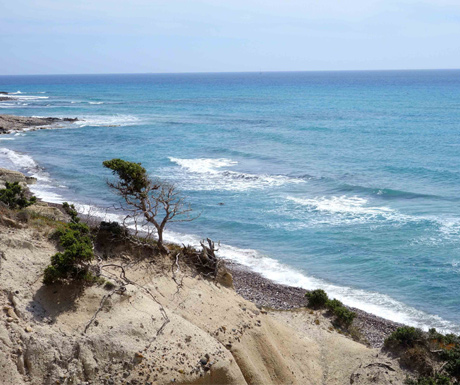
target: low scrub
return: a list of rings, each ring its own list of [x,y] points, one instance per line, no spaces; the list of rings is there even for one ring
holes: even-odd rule
[[[414,327],[405,326],[399,328],[390,335],[385,341],[385,345],[387,348],[394,349],[401,348],[403,349],[412,348],[423,343],[424,341],[424,336],[422,330]]]
[[[32,196],[29,200],[26,196],[24,189],[20,186],[18,182],[10,183],[6,181],[4,189],[0,189],[0,202],[2,202],[6,205],[11,209],[15,210],[24,208],[30,206],[36,202],[36,197]]]
[[[460,383],[460,337],[453,334],[444,335],[436,331],[436,329],[430,329],[428,333],[413,327],[404,326],[393,332],[385,341],[386,348],[400,357],[401,364],[417,372],[421,376],[417,379],[410,379],[406,380],[406,384],[411,385],[451,385]]]
[[[330,299],[325,291],[321,289],[317,289],[305,294],[308,299],[308,306],[314,309],[318,309],[327,308],[335,317],[334,323],[338,326],[347,328],[351,325],[353,321],[357,314],[344,306],[342,302],[336,299]]]
[[[43,283],[48,284],[70,280],[82,279],[90,282],[94,281],[93,277],[89,270],[90,264],[94,257],[93,245],[90,228],[86,224],[81,223],[74,206],[64,202],[63,207],[72,220],[69,223],[61,226],[56,230],[55,235],[57,237],[59,244],[65,251],[59,252],[51,257],[51,264],[45,269]]]
[[[305,295],[308,299],[308,306],[314,309],[319,309],[324,308],[329,300],[327,293],[323,290],[321,289],[317,289],[312,291],[305,294]]]

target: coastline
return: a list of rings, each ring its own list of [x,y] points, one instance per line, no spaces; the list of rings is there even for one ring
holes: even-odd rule
[[[254,303],[259,306],[277,310],[291,310],[304,307],[306,302],[304,297],[307,290],[305,289],[279,284],[268,279],[244,266],[225,258],[234,277],[235,289],[242,297]],[[373,347],[381,347],[385,338],[401,324],[358,309],[346,306],[357,313],[357,317],[355,323],[362,333],[366,341]],[[10,115],[0,115],[0,131],[2,127],[1,124],[2,119],[11,121],[12,125],[9,132],[25,129],[32,129],[53,128],[50,125],[62,122],[73,122],[79,119],[63,118],[65,119],[53,118],[39,118],[17,117]],[[49,206],[58,207],[59,205],[54,203],[50,203],[45,201]]]
[[[227,267],[232,274],[235,291],[244,298],[254,303],[259,307],[281,311],[284,310],[294,310],[306,307],[307,302],[305,298],[305,294],[308,290],[296,287],[279,284],[272,281],[266,278],[244,266],[230,260],[225,260]],[[378,316],[353,307],[344,306],[358,314],[355,319],[353,325],[358,328],[363,337],[363,342],[367,342],[371,347],[378,348],[382,347],[384,341],[394,330],[404,325]]]

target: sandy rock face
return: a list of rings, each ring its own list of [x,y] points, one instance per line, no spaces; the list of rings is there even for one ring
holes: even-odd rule
[[[11,183],[18,182],[23,188],[27,188],[27,185],[35,183],[36,179],[34,178],[27,177],[23,174],[19,172],[10,170],[4,168],[0,168],[0,189],[1,189],[5,188],[5,184],[6,182]]]
[[[55,207],[50,206],[46,203],[42,202],[38,202],[26,208],[25,211],[33,214],[37,214],[41,216],[44,216],[56,221],[66,222],[69,220],[68,216],[63,213],[62,211]]]

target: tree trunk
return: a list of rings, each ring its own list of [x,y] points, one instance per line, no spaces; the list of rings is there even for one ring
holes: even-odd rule
[[[164,246],[163,241],[163,230],[162,228],[158,228],[157,230],[158,234],[158,242],[157,242],[160,253],[165,254],[169,254],[169,250]]]

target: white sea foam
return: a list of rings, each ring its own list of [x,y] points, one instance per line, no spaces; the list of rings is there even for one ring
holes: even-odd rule
[[[4,148],[0,148],[0,167],[4,167],[20,171],[37,179],[37,183],[29,186],[30,190],[39,198],[47,202],[60,203],[64,201],[57,191],[48,173],[38,166],[34,159],[28,155]]]
[[[3,95],[1,96],[12,100],[32,100],[49,99],[49,97],[48,96],[44,96],[26,95],[9,94],[7,95]]]
[[[408,222],[424,220],[422,217],[415,217],[403,214],[393,209],[383,206],[372,206],[367,199],[356,196],[343,196],[303,198],[288,196],[286,200],[293,203],[297,206],[297,210],[293,210],[291,206],[285,207],[284,212],[293,218],[302,219],[305,211],[318,214],[315,218],[310,218],[310,225],[319,225],[323,224],[330,225],[341,225],[355,223],[362,223],[382,221],[392,221],[400,225]]]
[[[89,102],[89,104],[96,105],[104,104],[104,102]]]
[[[119,114],[115,115],[108,115],[84,116],[78,119],[81,119],[75,122],[74,124],[80,127],[93,126],[101,127],[108,126],[106,127],[115,126],[129,126],[136,125],[140,123],[140,119],[138,117],[131,115],[124,115]]]
[[[238,162],[230,159],[222,158],[213,159],[209,158],[184,159],[169,157],[170,161],[180,166],[180,172],[177,176],[184,190],[224,190],[243,191],[249,189],[256,189],[280,186],[287,183],[304,183],[302,179],[290,178],[285,176],[257,175],[232,171],[225,168],[236,166]],[[207,178],[202,178],[204,173]]]
[[[387,216],[396,212],[393,209],[385,207],[370,206],[368,200],[364,198],[356,196],[350,196],[341,195],[343,196],[321,197],[309,198],[287,197],[287,199],[300,205],[305,207],[310,211],[316,211],[333,214],[342,214],[354,216],[368,216],[372,217],[379,216]]]
[[[0,148],[0,154],[7,158],[12,163],[21,169],[24,169],[28,171],[37,170],[38,166],[34,160],[30,156],[16,152],[12,150],[5,148]]]

